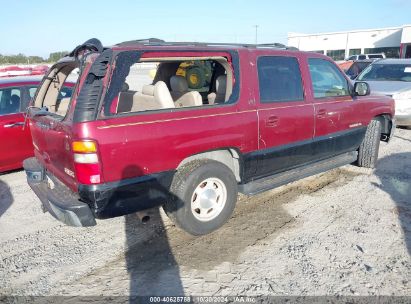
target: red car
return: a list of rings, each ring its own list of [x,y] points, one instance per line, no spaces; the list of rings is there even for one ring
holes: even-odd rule
[[[238,191],[253,194],[314,174],[350,163],[373,168],[377,159],[380,140],[388,141],[394,129],[394,100],[386,96],[371,96],[366,82],[352,83],[331,59],[320,54],[300,52],[280,45],[226,45],[198,43],[169,43],[158,40],[130,41],[104,49],[98,40],[93,39],[78,47],[51,68],[35,98],[34,108],[30,110],[30,127],[35,149],[35,157],[24,161],[28,182],[45,207],[53,216],[69,225],[86,226],[96,225],[95,219],[117,216],[161,205],[172,220],[181,228],[194,235],[209,233],[224,224],[230,217],[235,206]],[[79,66],[81,73],[72,98],[61,101],[59,107],[52,108],[69,72]],[[199,64],[209,67],[210,81],[201,81],[201,69],[184,76],[177,72],[182,68]],[[187,78],[200,85],[189,87]]]
[[[37,66],[28,66],[24,67],[16,66],[8,66],[1,68],[0,69],[0,77],[24,76],[44,75],[47,71],[49,67],[46,65],[39,65]]]
[[[33,155],[33,147],[29,127],[23,129],[24,123],[24,113],[39,84],[41,81],[41,77],[14,77],[10,78],[0,78],[0,139],[2,143],[2,147],[0,150],[0,172],[21,168],[24,159]]]
[[[35,76],[20,77],[0,78],[0,140],[2,143],[0,151],[0,172],[3,172],[16,169],[21,168],[23,160],[33,155],[33,147],[29,127],[23,128],[25,119],[25,112],[43,77]],[[70,84],[69,87],[62,88],[61,95],[70,96],[73,84]]]

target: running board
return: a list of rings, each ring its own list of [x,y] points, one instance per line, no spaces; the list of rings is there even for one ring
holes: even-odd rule
[[[248,195],[252,195],[272,189],[306,177],[310,176],[330,170],[344,165],[352,163],[357,160],[358,152],[354,151],[320,161],[312,163],[293,169],[273,175],[255,180],[245,184],[239,185],[239,191],[244,194]]]

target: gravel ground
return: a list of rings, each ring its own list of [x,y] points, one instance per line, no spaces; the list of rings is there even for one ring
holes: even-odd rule
[[[224,227],[209,235],[196,238],[188,235],[173,226],[161,211],[150,210],[151,220],[143,225],[136,215],[100,221],[97,226],[89,228],[76,228],[64,226],[47,214],[43,214],[38,200],[26,184],[24,172],[20,171],[0,176],[0,295],[240,295],[386,295],[411,296],[411,136],[411,130],[397,129],[396,136],[389,144],[381,144],[379,162],[375,170],[347,166],[305,179],[253,197],[241,196],[234,215]]]

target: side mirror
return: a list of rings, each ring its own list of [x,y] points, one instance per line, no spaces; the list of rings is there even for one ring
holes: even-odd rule
[[[370,94],[370,88],[368,83],[364,82],[356,82],[354,85],[354,91],[356,96],[365,96]]]

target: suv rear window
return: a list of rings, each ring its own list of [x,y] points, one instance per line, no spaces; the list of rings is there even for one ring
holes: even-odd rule
[[[304,99],[303,94],[301,75],[297,59],[293,57],[277,56],[265,56],[257,59],[259,85],[260,101],[263,103],[276,102],[299,101]]]
[[[77,67],[77,63],[74,62],[66,65],[58,65],[51,69],[46,78],[44,78],[42,85],[37,89],[33,87],[29,88],[29,95],[31,99],[34,95],[36,99],[36,106],[41,107],[47,107],[49,112],[64,118],[68,110],[70,104],[73,88],[79,77],[79,71]]]

